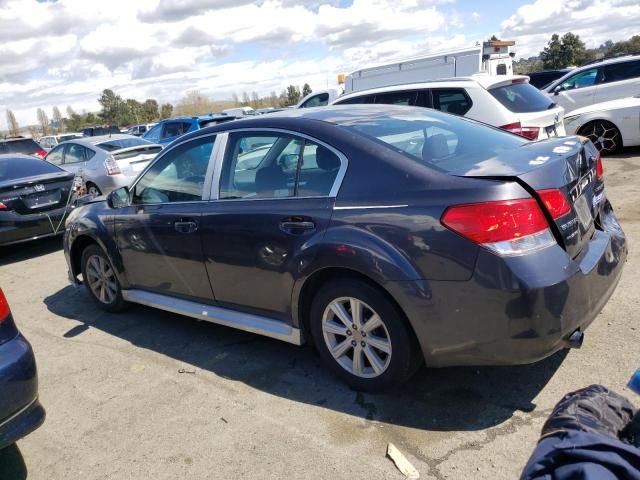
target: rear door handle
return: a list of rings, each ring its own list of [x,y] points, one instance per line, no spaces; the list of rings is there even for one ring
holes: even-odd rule
[[[310,221],[284,221],[280,223],[280,230],[284,232],[289,234],[298,235],[311,231],[315,230],[316,227],[314,222]]]
[[[188,234],[196,232],[198,228],[196,222],[192,221],[181,221],[183,220],[174,222],[174,229],[179,233]]]

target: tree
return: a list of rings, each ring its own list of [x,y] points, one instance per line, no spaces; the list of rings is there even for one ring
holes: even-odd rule
[[[58,107],[54,105],[53,109],[52,116],[55,127],[59,133],[65,132],[64,131],[64,120]]]
[[[126,99],[125,104],[125,108],[121,109],[119,113],[117,121],[118,125],[130,125],[136,123],[140,123],[145,121],[144,105],[134,99]]]
[[[7,126],[8,124],[9,134],[11,136],[15,136],[19,135],[20,128],[15,116],[12,110],[7,109],[6,112]]]
[[[489,40],[490,41],[500,41],[500,40],[494,33]]]
[[[160,114],[160,119],[165,119],[170,118],[173,110],[173,105],[169,103],[168,103],[161,105]]]
[[[37,117],[42,133],[42,135],[47,135],[49,127],[49,120],[46,114],[42,108],[38,108],[37,111]]]
[[[296,105],[299,101],[301,97],[301,93],[299,87],[293,85],[289,85],[286,90],[286,105],[284,106],[289,106]]]
[[[615,54],[628,53],[640,51],[640,35],[633,35],[629,40],[625,41],[621,41],[611,45],[607,53],[611,54]]]
[[[70,105],[67,105],[66,110],[67,116],[70,118],[77,114],[76,113]]]
[[[567,31],[560,39],[559,34],[553,34],[547,45],[540,54],[541,59],[545,69],[558,69],[573,65],[579,65],[591,59],[595,58],[595,52],[591,50],[587,50],[584,43],[579,36]]]
[[[256,109],[260,108],[261,104],[261,102],[257,92],[253,91],[251,95],[251,107],[255,109]]]
[[[239,98],[237,93],[233,92],[232,95],[232,100],[234,104],[235,107],[240,106],[240,103]]]
[[[154,99],[147,99],[142,105],[143,116],[145,122],[149,123],[159,118],[159,107],[158,102]]]
[[[302,97],[306,97],[308,95],[312,93],[312,90],[308,83],[305,83],[303,86],[302,93]]]
[[[247,92],[243,92],[242,96],[242,100],[241,105],[244,106],[248,106],[250,103],[250,98]]]
[[[554,69],[563,68],[566,66],[561,43],[559,35],[553,34],[545,49],[540,53],[540,57],[543,63],[545,69]]]
[[[271,91],[271,92],[268,99],[268,106],[273,107],[277,107],[279,106],[278,97],[275,91]]]
[[[122,113],[123,101],[121,97],[109,89],[104,89],[98,101],[102,107],[102,110],[99,115],[106,124],[113,124],[117,122],[118,118]]]
[[[189,92],[176,104],[175,111],[175,115],[193,116],[212,112],[212,102],[198,91],[194,90]]]

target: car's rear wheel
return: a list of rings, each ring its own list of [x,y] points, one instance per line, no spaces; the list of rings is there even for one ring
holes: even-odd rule
[[[578,133],[589,138],[603,155],[613,154],[618,152],[622,147],[622,138],[618,129],[613,123],[603,120],[591,122],[582,127]]]
[[[111,263],[101,248],[96,245],[90,245],[83,251],[81,261],[82,271],[84,283],[90,295],[100,308],[112,312],[117,312],[123,310],[127,305],[122,296],[121,288],[113,267]]]
[[[88,184],[87,182],[87,194],[92,197],[96,197],[101,195],[101,192],[99,188],[94,184],[89,182]]]
[[[387,389],[406,381],[415,371],[420,364],[421,358],[417,342],[403,315],[388,298],[385,293],[367,283],[354,279],[330,282],[320,290],[313,300],[310,313],[311,331],[314,342],[325,364],[347,384],[358,390],[369,391],[378,391]]]

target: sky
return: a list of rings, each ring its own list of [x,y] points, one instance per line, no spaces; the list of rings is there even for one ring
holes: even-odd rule
[[[97,97],[107,87],[124,97],[143,101],[148,98],[174,103],[194,89],[214,99],[228,99],[243,92],[267,95],[272,91],[280,92],[288,85],[309,83],[314,90],[335,86],[338,73],[430,52],[468,46],[496,34],[501,39],[515,40],[517,58],[535,55],[544,47],[552,33],[577,32],[589,47],[596,47],[608,39],[618,41],[640,33],[640,1],[631,0],[254,0],[0,0],[0,130],[6,129],[5,109],[12,109],[21,125],[36,124],[36,108],[43,107],[49,116],[56,104],[64,114],[67,104],[78,111],[99,111]]]

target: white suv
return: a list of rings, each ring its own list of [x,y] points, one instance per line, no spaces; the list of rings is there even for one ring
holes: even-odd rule
[[[640,94],[640,55],[613,58],[592,63],[572,70],[564,76],[553,82],[544,89],[545,93],[555,102],[565,108],[567,113],[577,109],[594,104]]]
[[[379,88],[355,92],[340,97],[331,104],[357,104],[368,103],[406,105],[427,107],[463,116],[492,125],[533,140],[565,135],[563,119],[564,111],[540,91],[528,83],[528,76],[513,76],[506,78],[502,76],[475,75],[471,77],[447,79]]]

